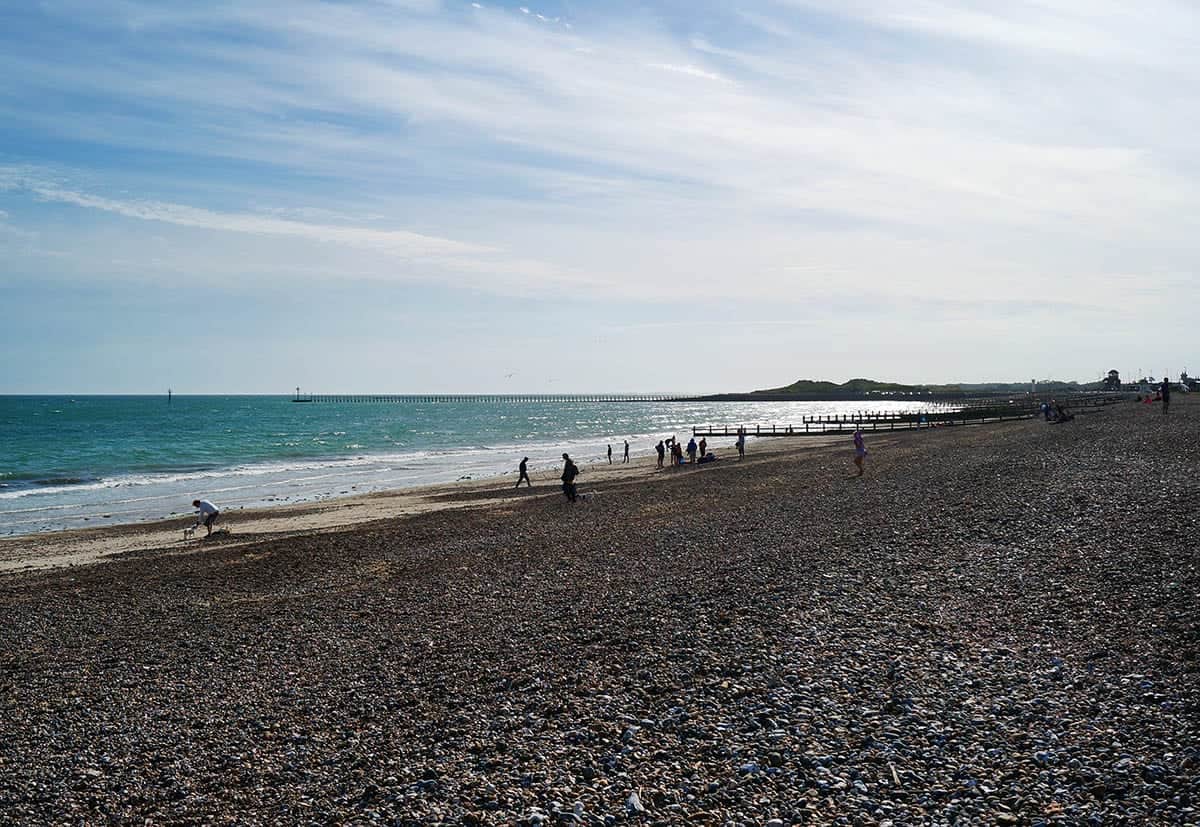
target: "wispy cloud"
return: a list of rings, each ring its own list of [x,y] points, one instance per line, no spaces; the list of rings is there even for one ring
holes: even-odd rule
[[[1194,267],[1191,220],[1200,207],[1191,145],[1200,72],[1189,42],[1195,11],[1173,0],[1153,0],[1136,8],[1109,0],[1026,0],[1020,3],[936,0],[778,0],[730,12],[717,4],[698,6],[684,19],[641,7],[569,8],[571,13],[482,3],[330,3],[270,0],[223,5],[116,0],[94,4],[60,2],[23,10],[15,22],[38,30],[36,39],[0,35],[0,73],[25,80],[0,90],[0,116],[48,143],[104,149],[46,159],[30,148],[9,159],[69,168],[69,181],[10,190],[4,208],[22,221],[18,193],[139,223],[336,245],[358,251],[440,259],[434,270],[412,269],[411,278],[441,278],[449,271],[494,290],[596,290],[652,300],[688,289],[723,297],[834,294],[849,288],[901,298],[914,292],[967,301],[1003,300],[1015,289],[1063,300],[1092,289],[1114,303],[1132,295],[1111,273],[1179,273]],[[341,271],[391,272],[385,260],[352,258]]]
[[[40,199],[117,214],[128,218],[172,224],[184,227],[259,235],[302,237],[311,240],[377,248],[399,254],[418,255],[442,255],[493,252],[493,248],[399,230],[383,230],[360,227],[312,223],[249,213],[223,213],[196,207],[155,201],[117,200],[72,190],[26,178],[10,179],[9,188],[22,187]],[[5,177],[0,169],[0,186],[4,186]]]
[[[729,80],[714,72],[707,71],[693,65],[680,65],[664,63],[653,63],[648,64],[653,68],[674,72],[708,80],[722,82],[730,82]]]

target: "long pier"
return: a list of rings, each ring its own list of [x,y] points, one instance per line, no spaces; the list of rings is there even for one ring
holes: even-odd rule
[[[852,414],[803,416],[798,424],[705,425],[692,427],[694,437],[735,437],[743,431],[747,436],[770,437],[789,437],[810,435],[851,433],[860,426],[864,431],[887,431],[920,429],[938,426],[954,426],[1030,419],[1041,415],[1040,400],[1024,398],[1001,403],[996,400],[962,400],[958,403],[943,402],[925,409],[899,412],[860,412]],[[1119,402],[1127,398],[1127,394],[1084,394],[1061,397],[1065,409],[1070,413],[1079,413]]]
[[[291,400],[296,403],[353,403],[430,404],[463,402],[496,404],[511,403],[603,403],[626,402],[660,402],[685,401],[688,397],[668,394],[518,394],[514,395],[442,394],[427,395],[331,394],[297,394]]]

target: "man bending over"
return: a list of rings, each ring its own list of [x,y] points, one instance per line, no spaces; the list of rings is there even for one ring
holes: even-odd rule
[[[192,527],[193,531],[203,524],[207,530],[206,536],[211,536],[214,524],[218,518],[220,513],[217,507],[209,501],[200,499],[192,500],[192,504],[197,510],[197,521]]]

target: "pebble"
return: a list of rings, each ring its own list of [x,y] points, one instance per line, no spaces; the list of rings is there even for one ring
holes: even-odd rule
[[[1023,421],[989,428],[943,428],[876,439],[864,478],[848,480],[849,456],[824,449],[747,460],[640,485],[613,484],[585,510],[566,508],[561,496],[397,518],[384,523],[193,555],[149,554],[69,570],[9,573],[0,582],[0,803],[13,823],[138,822],[572,824],[1030,824],[1197,823],[1200,745],[1195,717],[1200,511],[1200,405],[1188,400],[1155,419],[1132,406],[1083,415],[1065,426]]]

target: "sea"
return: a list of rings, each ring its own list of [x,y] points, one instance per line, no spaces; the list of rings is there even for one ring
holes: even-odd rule
[[[673,434],[686,441],[695,425],[761,426],[799,424],[804,416],[921,409],[920,402],[674,402],[522,401],[489,397],[417,402],[295,402],[287,396],[158,396],[0,396],[0,537],[191,515],[193,498],[208,498],[224,510],[316,501],[386,490],[514,474],[519,460],[527,455],[533,474],[559,466],[564,451],[581,464],[606,462],[606,446],[611,444],[618,463],[628,439],[632,458],[652,454],[657,441]]]

